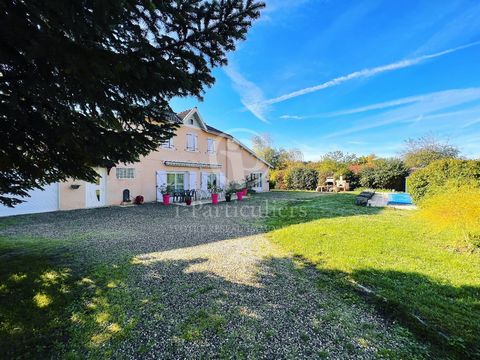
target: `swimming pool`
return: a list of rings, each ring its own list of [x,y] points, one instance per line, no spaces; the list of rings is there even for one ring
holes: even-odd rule
[[[412,199],[408,193],[390,193],[388,196],[388,205],[412,205],[413,203]]]

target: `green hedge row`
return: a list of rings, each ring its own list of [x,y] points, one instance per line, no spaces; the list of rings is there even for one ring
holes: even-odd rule
[[[480,187],[480,161],[474,160],[466,160],[447,159],[436,161],[424,168],[416,171],[407,179],[407,183],[408,191],[416,203],[427,195],[436,191],[440,188],[455,183],[458,187],[468,185],[476,187]]]

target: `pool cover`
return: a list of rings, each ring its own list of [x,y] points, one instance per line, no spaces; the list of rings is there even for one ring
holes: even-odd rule
[[[388,204],[391,205],[412,205],[413,203],[411,198],[409,194],[407,193],[392,193],[388,195]]]

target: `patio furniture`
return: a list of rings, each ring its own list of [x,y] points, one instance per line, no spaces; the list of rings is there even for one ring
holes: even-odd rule
[[[355,205],[362,206],[366,206],[368,205],[368,201],[375,195],[375,191],[362,191],[355,199]]]

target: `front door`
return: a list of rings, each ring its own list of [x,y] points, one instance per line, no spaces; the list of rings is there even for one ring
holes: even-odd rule
[[[98,173],[98,177],[94,183],[86,183],[86,207],[97,207],[106,205],[106,169],[102,168],[95,168],[94,170]]]

